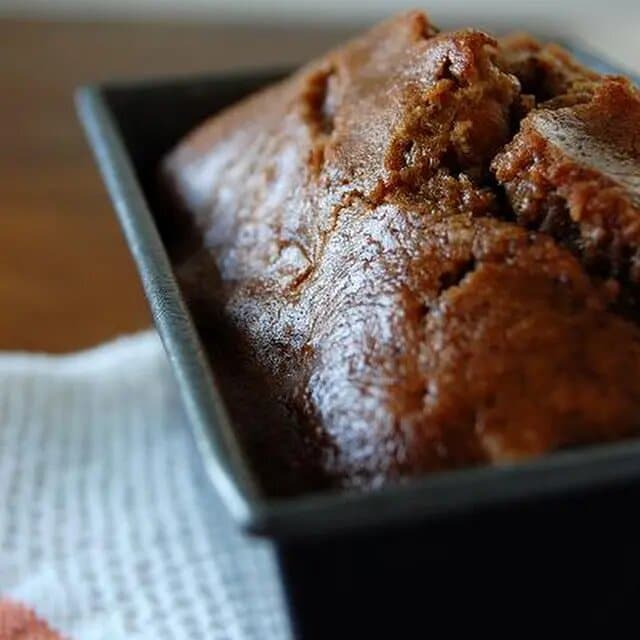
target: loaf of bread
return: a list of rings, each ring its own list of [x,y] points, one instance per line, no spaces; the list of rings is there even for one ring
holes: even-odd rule
[[[195,239],[179,260],[182,285],[208,343],[226,342],[214,368],[243,414],[253,414],[252,451],[264,463],[288,467],[300,491],[314,483],[367,488],[398,478],[474,465],[508,463],[562,448],[628,437],[640,431],[640,334],[636,302],[640,271],[640,95],[625,78],[601,76],[582,67],[561,49],[521,35],[499,40],[474,29],[440,34],[422,13],[412,12],[390,20],[294,74],[207,121],[178,144],[163,163],[163,178]],[[285,493],[284,481],[273,481],[269,491]]]

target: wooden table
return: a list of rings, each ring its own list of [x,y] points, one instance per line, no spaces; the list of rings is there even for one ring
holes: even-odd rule
[[[86,82],[117,77],[132,77],[287,64],[306,59],[346,36],[337,29],[256,28],[207,25],[45,23],[47,22],[0,22],[0,252],[0,350],[31,350],[61,352],[87,347],[121,333],[139,330],[151,322],[133,266],[75,116],[72,100],[73,87]]]

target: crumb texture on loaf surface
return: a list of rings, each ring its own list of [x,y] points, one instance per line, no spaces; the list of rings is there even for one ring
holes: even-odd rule
[[[411,12],[391,19],[291,76],[203,123],[177,146],[163,164],[164,177],[198,240],[179,267],[183,288],[203,330],[234,337],[233,369],[246,371],[275,420],[255,420],[247,440],[259,458],[288,469],[299,484],[290,490],[279,480],[271,481],[270,492],[305,490],[307,483],[371,488],[394,478],[471,465],[508,462],[564,447],[630,436],[640,427],[640,335],[635,316],[635,293],[639,278],[640,100],[637,90],[622,78],[602,77],[580,66],[561,49],[519,34],[499,41],[476,29],[440,33],[421,12]],[[238,403],[252,404],[251,389],[233,380]]]

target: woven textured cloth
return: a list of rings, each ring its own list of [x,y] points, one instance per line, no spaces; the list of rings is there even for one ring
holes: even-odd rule
[[[279,640],[290,637],[270,550],[264,543],[239,534],[230,523],[202,469],[160,341],[150,332],[119,340],[82,354],[60,357],[14,354],[0,355],[0,599],[0,640],[58,637],[51,630],[70,640],[165,639]],[[34,615],[13,603],[22,603],[34,611]],[[33,631],[32,635],[20,631],[20,624]]]

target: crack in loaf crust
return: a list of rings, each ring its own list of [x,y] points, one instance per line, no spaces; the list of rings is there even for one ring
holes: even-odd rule
[[[183,286],[202,326],[226,323],[237,338],[235,366],[247,366],[264,383],[260,388],[286,419],[260,422],[249,437],[267,467],[278,458],[295,473],[315,466],[327,483],[368,488],[397,477],[475,464],[509,461],[576,444],[615,439],[637,432],[640,419],[640,332],[635,324],[613,312],[621,284],[584,269],[592,252],[606,246],[617,276],[619,252],[635,256],[637,155],[636,93],[623,79],[604,79],[581,68],[558,48],[544,48],[523,35],[500,42],[473,30],[439,34],[422,13],[413,12],[390,20],[297,73],[206,122],[177,146],[164,163],[164,176],[193,225],[199,243],[180,267]],[[607,162],[591,161],[606,136],[625,176]],[[268,487],[273,493],[306,489],[301,475],[292,490],[276,479]]]

